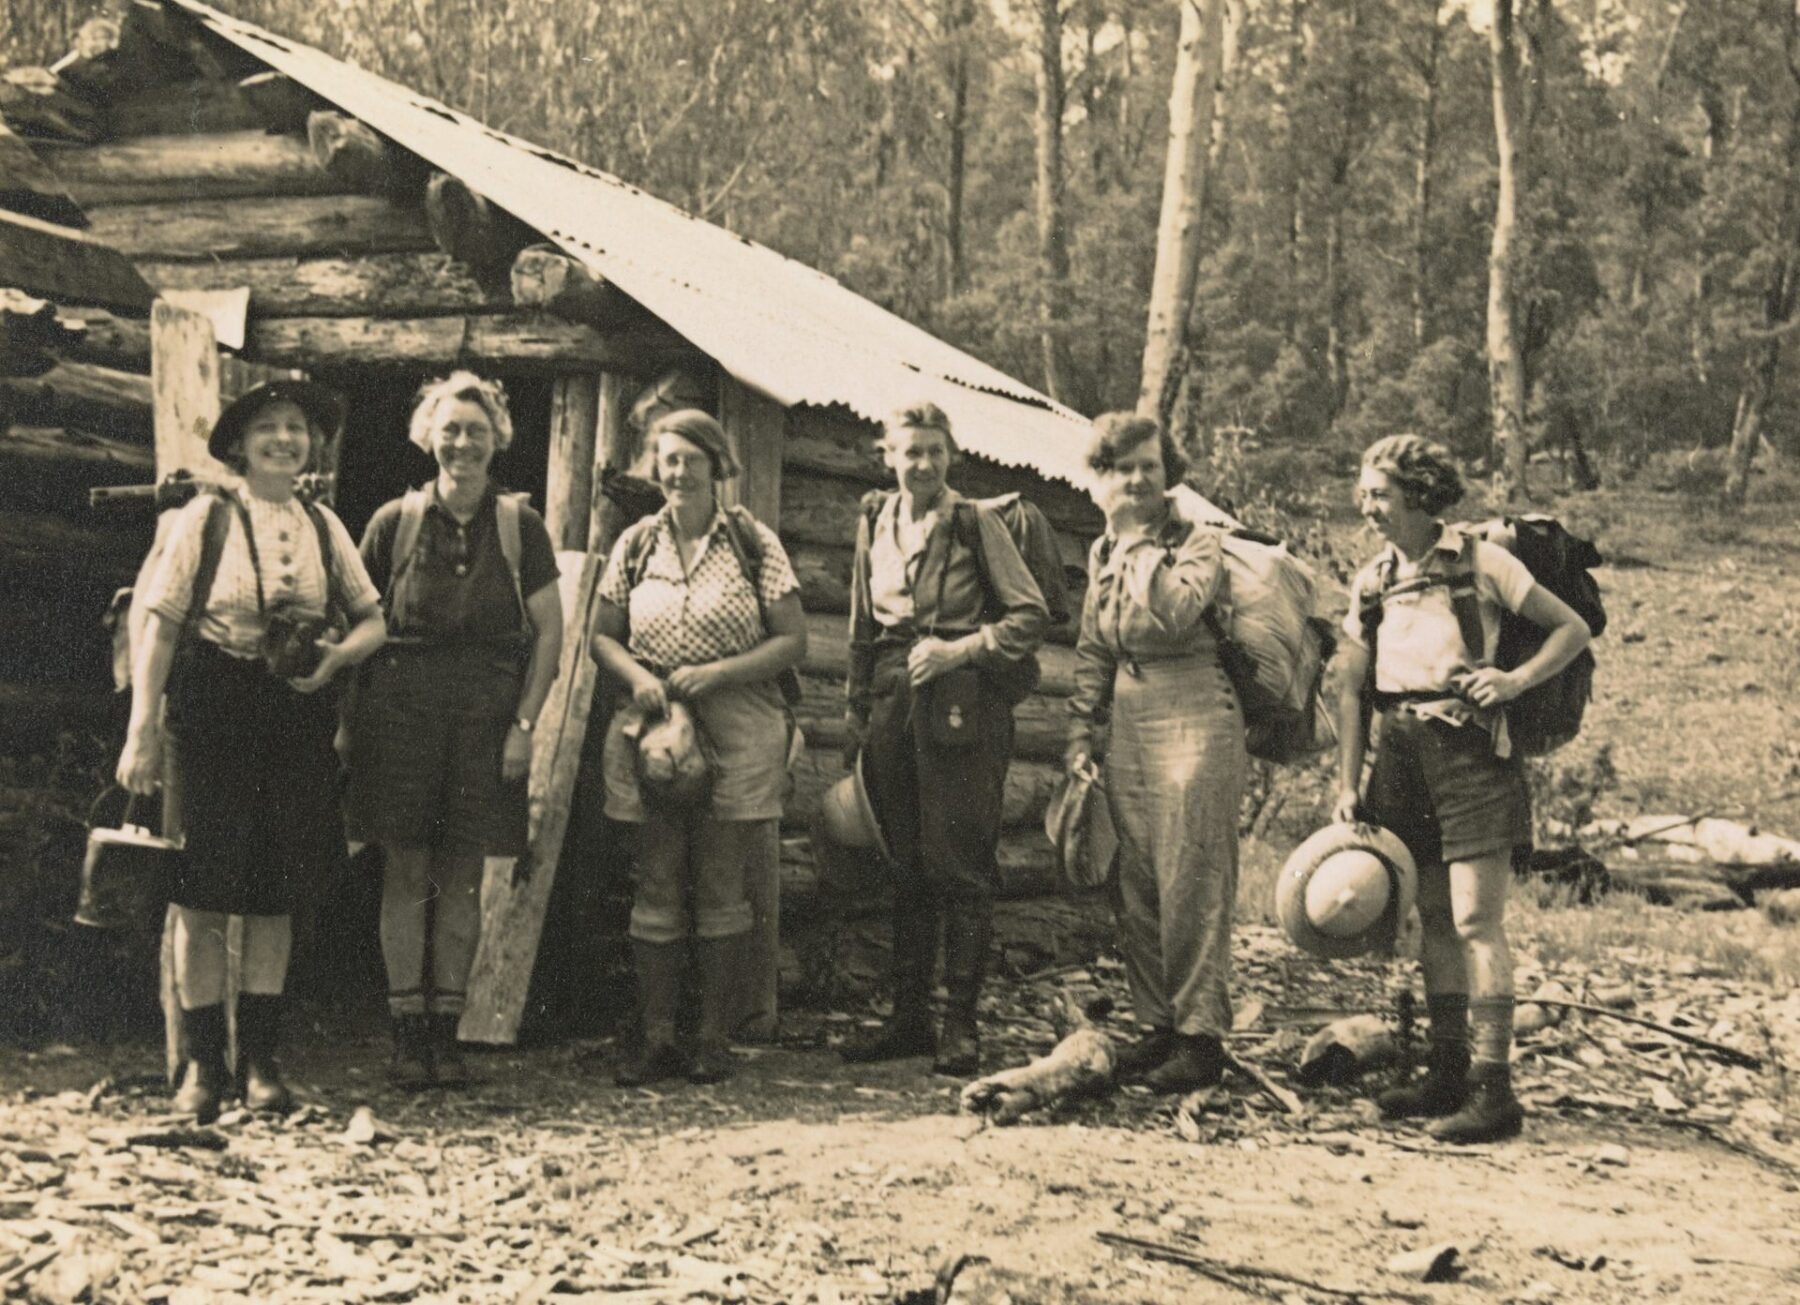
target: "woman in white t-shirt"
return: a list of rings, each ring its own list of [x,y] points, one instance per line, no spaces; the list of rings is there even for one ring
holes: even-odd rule
[[[1591,633],[1576,611],[1540,585],[1513,554],[1437,518],[1464,496],[1462,480],[1445,448],[1414,435],[1384,437],[1364,452],[1357,490],[1359,510],[1387,546],[1355,576],[1346,626],[1346,656],[1340,701],[1339,785],[1333,818],[1373,822],[1395,832],[1409,848],[1417,868],[1431,1049],[1426,1078],[1381,1094],[1379,1105],[1388,1117],[1432,1117],[1432,1135],[1459,1143],[1492,1140],[1517,1134],[1524,1114],[1511,1090],[1509,1061],[1513,1010],[1512,969],[1503,920],[1513,850],[1531,842],[1531,812],[1522,766],[1507,737],[1503,705],[1558,673],[1585,648]],[[1539,651],[1511,671],[1491,665],[1503,608],[1550,631]],[[1456,593],[1473,594],[1482,647],[1473,651],[1457,614]],[[1369,714],[1376,720],[1377,756],[1359,799]]]

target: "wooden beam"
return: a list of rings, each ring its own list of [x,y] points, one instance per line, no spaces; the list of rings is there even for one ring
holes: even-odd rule
[[[597,446],[600,380],[594,373],[559,377],[553,384],[546,491],[546,523],[553,543],[558,550],[585,551],[589,534],[593,473]]]
[[[0,212],[0,284],[61,303],[90,304],[141,313],[147,311],[154,294],[129,260],[102,237],[93,237],[63,226],[18,214]]]
[[[94,236],[136,260],[159,260],[362,254],[429,250],[433,245],[422,215],[377,198],[361,196],[319,196],[148,203],[100,207],[91,212]]]
[[[482,288],[463,266],[433,248],[423,252],[371,254],[357,257],[285,257],[222,259],[194,262],[141,261],[137,267],[156,289],[250,289],[253,317],[363,317],[377,304],[382,314],[399,318],[505,312],[513,307],[510,295]]]
[[[524,248],[542,238],[536,231],[450,174],[434,171],[426,187],[425,212],[431,234],[440,249],[473,268],[479,277],[493,274],[508,277],[513,258]]]
[[[0,115],[12,130],[23,136],[56,140],[93,142],[105,133],[98,109],[54,73],[45,68],[21,67],[0,72]]]
[[[722,500],[737,501],[770,528],[779,528],[781,513],[781,468],[786,415],[783,407],[723,373],[719,377],[720,421],[740,466],[739,476],[719,487]],[[773,1040],[779,1029],[780,866],[777,862],[745,877],[753,918],[751,941],[745,951],[736,1025],[740,1036],[752,1040]]]
[[[395,144],[352,116],[326,109],[310,113],[304,125],[309,149],[317,166],[344,190],[416,202],[425,188],[431,169],[427,161]]]
[[[88,489],[95,486],[150,483],[154,473],[153,455],[149,446],[60,428],[11,425],[0,429],[0,506],[54,512],[78,519],[86,515]]]
[[[537,244],[524,249],[514,258],[510,272],[511,298],[522,308],[536,308],[604,330],[652,318],[648,311],[604,277],[594,274],[577,260],[551,245]]]
[[[59,316],[80,323],[85,333],[59,350],[59,356],[67,360],[98,365],[129,372],[148,373],[150,366],[150,328],[147,318],[120,316],[103,309],[87,306],[72,306],[58,309]]]
[[[223,132],[266,130],[264,115],[234,82],[198,77],[186,80],[155,83],[138,92],[109,97],[102,103],[103,121],[99,135],[79,139],[110,139],[188,133],[199,135]]]
[[[88,219],[60,179],[29,145],[0,121],[0,208],[63,226],[85,229]]]
[[[244,77],[236,83],[240,92],[262,119],[269,131],[284,134],[304,132],[308,118],[312,113],[330,109],[329,103],[305,86],[282,73],[265,70]]]
[[[602,476],[605,470],[628,471],[640,452],[638,437],[629,420],[629,406],[636,389],[633,379],[608,369],[600,374],[597,404],[597,424],[591,485],[591,502],[587,551],[603,558],[608,555],[627,523],[618,507],[601,492]]]
[[[509,1044],[515,1041],[524,1011],[544,920],[567,829],[598,668],[586,649],[594,612],[594,593],[603,559],[579,551],[558,554],[565,625],[559,672],[535,731],[530,782],[532,822],[527,874],[522,878],[491,863],[483,891],[480,941],[469,981],[468,1003],[460,1025],[460,1037],[471,1042]]]
[[[155,459],[158,480],[178,469],[186,469],[199,479],[215,480],[231,473],[207,453],[207,439],[222,409],[218,352],[210,319],[159,299],[152,309],[152,382],[155,428]]]
[[[38,378],[0,378],[0,423],[15,423],[45,427],[70,427],[125,441],[148,443],[151,437],[152,391],[150,377],[82,363],[62,362]]]
[[[319,168],[311,151],[300,140],[259,131],[237,131],[198,135],[186,133],[142,137],[84,147],[42,145],[40,154],[78,203],[85,205],[167,202],[187,203],[232,198],[318,195],[341,191],[339,184]]]
[[[685,348],[676,336],[646,340],[641,334],[609,335],[546,315],[505,315],[400,319],[372,318],[292,318],[252,321],[246,351],[263,361],[313,370],[367,365],[372,359],[396,365],[493,365],[550,372],[586,371],[607,368],[647,374]]]

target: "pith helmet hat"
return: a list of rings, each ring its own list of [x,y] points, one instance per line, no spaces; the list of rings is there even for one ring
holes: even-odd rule
[[[1285,863],[1275,888],[1276,917],[1292,943],[1311,954],[1328,959],[1354,957],[1392,943],[1416,901],[1417,877],[1412,857],[1400,839],[1388,830],[1369,824],[1335,823],[1322,828],[1297,846]]]

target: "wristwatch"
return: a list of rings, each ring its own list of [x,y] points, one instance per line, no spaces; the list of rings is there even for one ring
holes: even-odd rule
[[[535,725],[534,721],[523,716],[515,717],[514,726],[524,733],[529,734],[533,732]]]

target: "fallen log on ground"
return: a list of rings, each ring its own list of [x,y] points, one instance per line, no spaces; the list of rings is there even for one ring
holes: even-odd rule
[[[1669,1025],[1607,1007],[1535,994],[1530,1000],[1532,1004],[1578,1011],[1603,1016],[1660,1032],[1670,1037],[1714,1054],[1727,1063],[1758,1071],[1762,1066],[1761,1058],[1742,1050]]]

